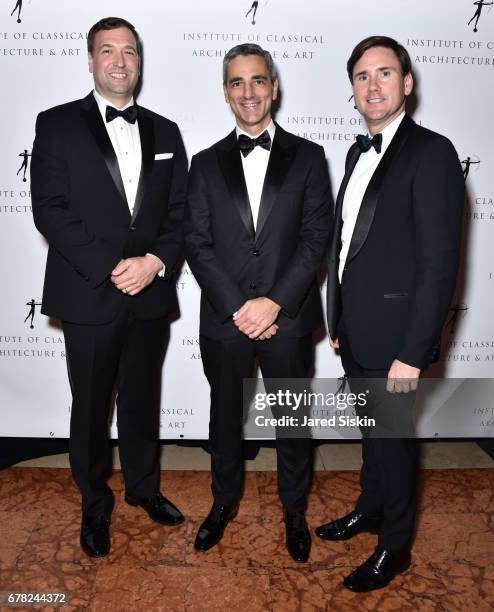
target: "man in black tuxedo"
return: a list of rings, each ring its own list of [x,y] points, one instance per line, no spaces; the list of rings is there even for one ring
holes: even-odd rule
[[[96,88],[87,97],[40,113],[37,120],[31,167],[33,213],[36,226],[49,242],[42,313],[62,321],[73,400],[70,429],[70,459],[73,476],[82,493],[81,547],[91,557],[109,554],[109,522],[114,503],[113,494],[105,482],[112,461],[107,436],[109,412],[114,384],[117,390],[119,450],[126,491],[126,503],[142,506],[156,522],[176,525],[184,519],[176,507],[159,493],[159,388],[162,359],[168,335],[167,315],[178,308],[172,273],[183,247],[183,212],[186,195],[187,160],[179,130],[174,123],[134,103],[133,94],[140,75],[141,43],[133,25],[120,18],[105,18],[93,26],[88,34],[88,60]]]
[[[360,135],[347,154],[344,178],[337,198],[334,229],[329,259],[327,305],[331,346],[339,348],[346,375],[352,380],[381,379],[380,399],[370,398],[377,411],[383,398],[390,418],[398,416],[406,420],[420,373],[437,355],[440,334],[454,289],[458,262],[464,190],[461,166],[453,146],[445,137],[419,126],[405,113],[405,101],[413,87],[410,57],[404,47],[388,37],[376,36],[364,40],[355,47],[347,66],[357,109],[365,118],[371,138]],[[417,450],[415,439],[402,437],[379,438],[366,431],[363,440],[362,491],[354,511],[342,518],[319,527],[316,535],[327,540],[345,540],[362,531],[378,532],[378,545],[373,555],[344,580],[344,585],[354,591],[365,591],[383,587],[398,573],[409,566],[417,496]]]
[[[312,332],[322,324],[322,312],[316,274],[326,249],[330,231],[331,199],[327,165],[323,148],[288,133],[272,121],[271,111],[278,94],[278,80],[271,55],[257,45],[245,44],[232,48],[224,58],[223,69],[224,95],[236,118],[236,128],[226,138],[193,157],[189,178],[189,193],[185,216],[186,251],[190,266],[201,288],[200,344],[204,370],[211,387],[210,441],[214,503],[211,512],[200,528],[195,541],[196,550],[208,550],[220,540],[226,525],[236,514],[243,484],[242,441],[242,380],[252,377],[256,357],[265,378],[298,378],[308,376],[312,359]],[[279,493],[284,508],[288,551],[297,561],[307,561],[310,549],[310,536],[305,519],[306,498],[311,472],[311,441],[308,437],[277,439]]]

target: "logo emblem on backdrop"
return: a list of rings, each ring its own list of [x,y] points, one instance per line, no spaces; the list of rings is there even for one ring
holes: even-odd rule
[[[21,23],[21,13],[23,5],[23,0],[17,0],[15,5],[11,13],[11,16],[14,16],[14,14],[17,10],[17,23]]]
[[[26,174],[28,168],[29,162],[29,158],[32,154],[27,151],[29,150],[25,149],[23,149],[25,150],[17,155],[22,158],[22,162],[16,174],[18,177],[22,172],[22,181],[25,182],[27,181]]]
[[[27,323],[29,320],[29,325],[30,329],[34,329],[34,319],[36,312],[36,307],[42,305],[41,299],[37,298],[31,298],[25,305],[29,308],[28,313],[25,319],[24,318],[24,323]]]
[[[473,30],[474,32],[478,32],[478,23],[481,16],[482,12],[485,7],[489,7],[488,12],[491,10],[494,3],[494,0],[477,0],[473,3],[476,8],[474,13],[468,24],[469,26],[473,22],[474,27]]]
[[[245,15],[246,20],[248,17],[251,21],[251,24],[254,25],[256,24],[256,18],[259,8],[259,2],[260,1],[257,0],[253,1],[249,9]],[[265,1],[262,6],[266,6],[268,4],[269,0],[265,0]]]
[[[463,303],[457,304],[449,309],[451,315],[445,325],[445,328],[450,328],[450,334],[453,335],[456,331],[456,326],[460,317],[464,317],[468,309],[467,305]]]
[[[464,160],[460,161],[463,167],[463,173],[465,182],[473,165],[475,169],[478,169],[478,164],[480,164],[480,159],[476,156],[467,156]]]

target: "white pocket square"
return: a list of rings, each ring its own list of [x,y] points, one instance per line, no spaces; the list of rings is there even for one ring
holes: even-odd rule
[[[155,160],[160,160],[169,159],[173,158],[174,153],[161,153],[159,154],[155,154]]]

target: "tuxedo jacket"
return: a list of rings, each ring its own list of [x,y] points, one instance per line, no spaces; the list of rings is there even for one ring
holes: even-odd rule
[[[276,322],[280,328],[278,333],[298,337],[311,332],[323,323],[320,295],[315,276],[327,249],[332,215],[331,197],[327,165],[323,148],[276,127],[262,192],[257,224],[255,230],[235,130],[215,145],[193,156],[189,177],[188,200],[185,215],[185,240],[188,263],[202,290],[200,328],[202,334],[213,339],[232,338],[240,334],[231,317],[248,299],[266,296],[283,308]]]
[[[355,360],[365,369],[388,369],[395,358],[422,369],[436,357],[441,331],[454,290],[459,256],[461,223],[464,200],[464,181],[460,163],[453,145],[444,137],[418,125],[406,114],[372,177],[363,198],[352,237],[340,285],[338,278],[339,256],[341,248],[342,209],[345,190],[360,153],[357,144],[352,145],[346,159],[345,173],[337,198],[334,230],[329,255],[327,298],[328,327],[332,338],[337,337],[337,326],[342,315],[345,331]]]
[[[131,299],[135,315],[140,318],[156,318],[177,309],[176,291],[172,273],[183,248],[183,212],[186,195],[187,162],[183,143],[176,124],[142,107],[137,110],[142,153],[142,165],[132,217],[127,201],[117,159],[93,93],[85,98],[56,107],[38,114],[31,166],[31,187],[34,222],[49,244],[41,312],[55,318],[82,324],[101,324],[113,319],[125,299]],[[115,288],[110,279],[112,270],[122,258],[141,256],[152,252],[165,263],[167,272],[162,280],[159,276],[139,294],[130,298]],[[155,160],[155,154],[170,153],[169,158]]]

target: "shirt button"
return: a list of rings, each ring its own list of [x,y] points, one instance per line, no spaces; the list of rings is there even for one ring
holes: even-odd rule
[[[256,284],[252,283],[251,283],[249,287],[251,288],[249,289],[256,289]]]
[[[255,256],[259,256],[260,255],[260,251],[256,249],[257,250],[254,250],[252,254]]]

